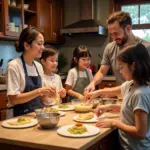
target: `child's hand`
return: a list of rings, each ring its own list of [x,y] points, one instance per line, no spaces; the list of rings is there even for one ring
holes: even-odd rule
[[[88,93],[86,96],[86,100],[90,100],[90,101],[99,96],[99,91],[95,91]]]
[[[80,94],[78,97],[79,100],[84,101],[85,100],[85,96],[84,96]]]
[[[112,123],[113,124],[114,119],[103,119],[99,121],[96,123],[96,126],[103,128],[112,128],[113,127]]]
[[[63,88],[58,92],[61,98],[64,98],[66,95],[66,90]]]

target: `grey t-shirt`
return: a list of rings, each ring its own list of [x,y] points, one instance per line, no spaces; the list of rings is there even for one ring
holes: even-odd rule
[[[114,75],[115,75],[117,84],[120,85],[124,82],[125,82],[125,80],[120,73],[119,66],[117,62],[116,58],[121,49],[116,43],[114,40],[113,42],[109,43],[106,47],[103,54],[103,58],[101,62],[101,65],[106,65],[110,66],[112,70]],[[150,42],[145,41],[137,37],[136,36],[136,40],[135,44],[137,43],[141,43],[148,49],[149,55],[150,53]]]
[[[120,118],[122,122],[128,125],[134,126],[135,124],[135,122],[134,111],[138,109],[142,110],[147,113],[147,131],[144,139],[141,140],[134,137],[121,130],[119,130],[120,140],[120,142],[122,146],[125,150],[150,150],[150,87],[148,86],[144,86],[138,87],[132,86],[133,82],[134,81],[127,81],[121,85],[121,91],[123,98],[123,102],[122,104]]]

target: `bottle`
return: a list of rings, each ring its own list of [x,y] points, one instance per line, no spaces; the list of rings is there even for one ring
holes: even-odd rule
[[[12,6],[16,6],[16,0],[12,0],[11,3]]]

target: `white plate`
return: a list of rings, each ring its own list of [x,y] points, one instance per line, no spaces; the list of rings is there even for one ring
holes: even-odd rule
[[[4,127],[9,128],[16,128],[14,129],[18,128],[18,129],[22,128],[26,128],[34,126],[38,124],[38,123],[37,119],[31,118],[31,123],[30,123],[23,125],[11,125],[7,123],[10,122],[14,122],[18,120],[18,118],[12,118],[14,119],[10,119],[3,121],[1,125]]]
[[[68,105],[68,108],[60,108],[57,106],[53,106],[53,108],[55,108],[59,110],[60,111],[69,111],[74,110],[74,107],[72,105]]]
[[[66,114],[66,112],[60,111],[58,111],[60,115],[61,116],[67,115]]]
[[[57,133],[63,136],[70,137],[80,137],[78,138],[83,137],[88,137],[93,136],[99,133],[100,133],[100,128],[93,126],[88,125],[84,125],[87,129],[89,131],[82,134],[70,134],[72,133],[68,132],[68,128],[70,128],[75,125],[68,125],[66,126],[60,127],[57,131]]]
[[[78,115],[77,115],[73,117],[73,120],[78,122],[89,123],[94,123],[101,119],[105,118],[105,115],[101,115],[98,119],[96,115],[94,115],[94,117],[88,120],[79,120],[77,119]]]

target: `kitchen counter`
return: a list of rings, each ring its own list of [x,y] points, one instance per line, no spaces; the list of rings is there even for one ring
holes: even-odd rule
[[[116,77],[114,76],[105,76],[103,79],[103,81],[116,81]]]
[[[57,129],[58,128],[46,130],[42,129],[38,124],[37,126],[29,128],[23,129],[10,129],[4,128],[0,126],[0,142],[1,148],[6,150],[13,147],[16,150],[21,150],[19,149],[26,150],[42,149],[49,150],[47,149],[56,150],[93,150],[95,149],[94,145],[96,145],[96,143],[100,144],[102,140],[103,145],[113,149],[112,144],[115,146],[119,144],[116,143],[117,139],[111,136],[108,141],[108,138],[106,137],[112,134],[113,136],[115,131],[115,137],[116,135],[116,129],[105,128],[101,128],[100,130],[100,134],[91,137],[85,138],[71,138],[65,137],[58,135],[56,131]],[[73,111],[68,111],[65,116],[61,117],[58,126],[59,127],[71,124],[75,124],[75,123],[72,118],[76,113]],[[35,114],[31,113],[33,114],[28,114],[31,116],[35,116]],[[90,123],[90,125],[95,125],[94,123]],[[103,140],[103,139],[107,139],[107,140]],[[98,148],[98,149],[102,146],[96,148]],[[106,150],[108,150],[107,149],[103,148]],[[104,144],[105,141],[105,145]]]

